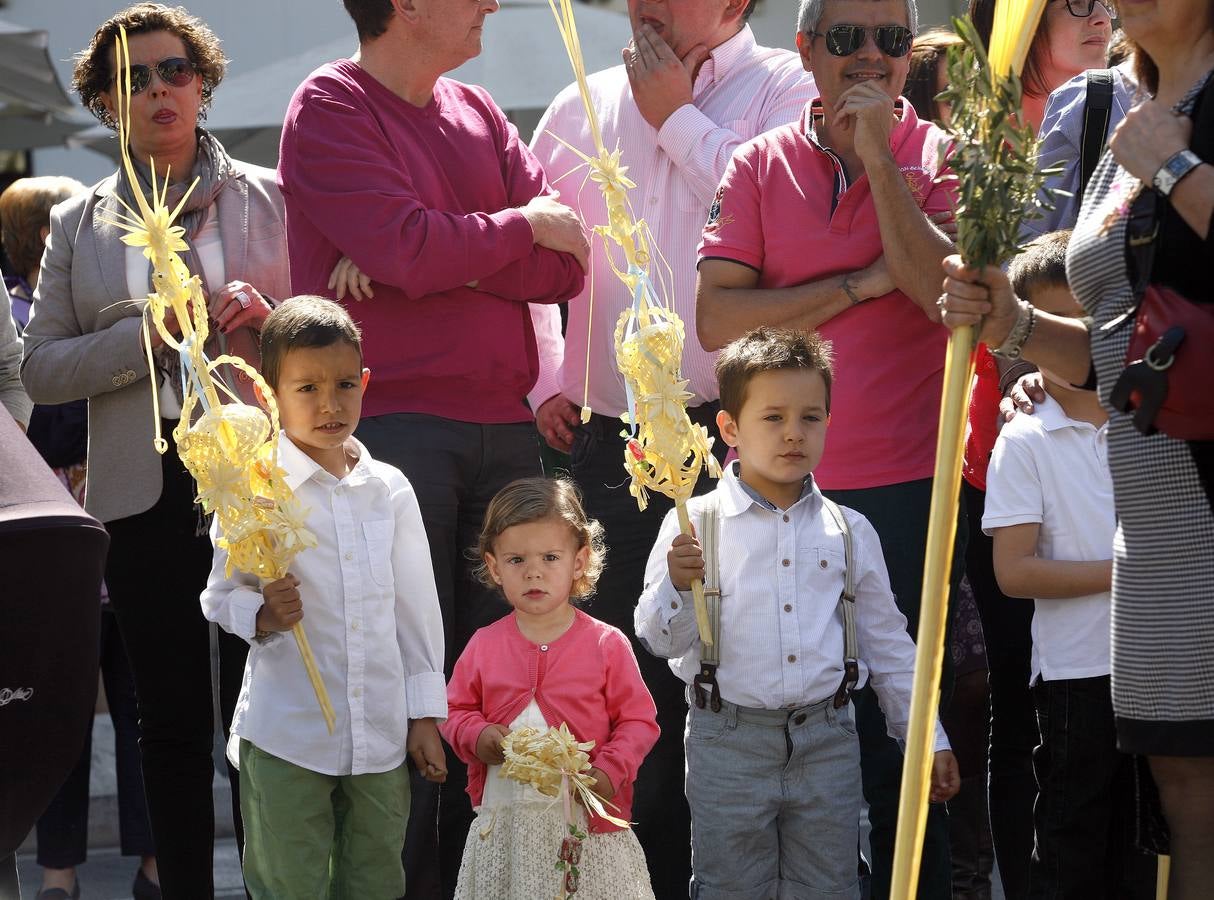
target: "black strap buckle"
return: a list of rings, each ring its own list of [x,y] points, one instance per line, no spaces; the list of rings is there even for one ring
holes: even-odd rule
[[[717,668],[716,664],[701,662],[700,671],[693,679],[693,688],[694,702],[698,708],[704,709],[707,702],[713,712],[721,712],[721,698],[715,673]],[[705,692],[705,686],[709,686],[711,691]]]
[[[859,677],[858,661],[854,658],[847,658],[844,662],[844,674],[841,684],[834,697],[833,705],[835,709],[843,708],[848,702],[858,683]]]
[[[1110,394],[1110,404],[1121,412],[1133,412],[1132,420],[1136,429],[1144,435],[1153,434],[1156,430],[1153,424],[1167,397],[1169,384],[1167,371],[1174,361],[1176,352],[1186,335],[1182,327],[1174,326],[1163,333],[1160,337],[1145,353],[1142,359],[1127,365],[1117,380]]]

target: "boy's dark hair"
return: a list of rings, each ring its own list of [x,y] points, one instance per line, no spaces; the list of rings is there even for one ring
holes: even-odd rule
[[[347,12],[355,23],[358,36],[360,40],[370,40],[381,36],[386,32],[393,10],[392,0],[343,0]]]
[[[832,376],[831,343],[815,332],[805,332],[764,326],[755,329],[728,344],[721,352],[715,364],[715,372],[718,382],[722,409],[736,420],[743,405],[748,384],[755,376],[764,372],[791,369],[800,369],[819,372],[824,379],[826,391],[826,412],[830,411]]]
[[[272,388],[277,388],[282,362],[288,352],[294,349],[327,347],[339,342],[344,342],[355,348],[362,357],[361,332],[346,310],[334,301],[319,296],[303,295],[287,299],[272,311],[263,324],[260,339],[261,373]]]
[[[1068,285],[1066,270],[1066,255],[1071,233],[1070,229],[1056,231],[1042,235],[1027,244],[1022,252],[1013,258],[1008,268],[1008,276],[1014,291],[1019,297],[1027,299],[1036,288]]]

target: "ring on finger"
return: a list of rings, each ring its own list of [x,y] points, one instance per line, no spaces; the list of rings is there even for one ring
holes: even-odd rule
[[[251,301],[246,292],[242,290],[235,293],[234,297],[240,305],[242,309],[249,309],[251,305]]]

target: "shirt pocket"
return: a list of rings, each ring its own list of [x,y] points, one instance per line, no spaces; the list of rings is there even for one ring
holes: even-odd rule
[[[392,548],[394,532],[394,521],[389,520],[372,520],[363,522],[363,531],[370,571],[373,579],[378,586],[389,588],[394,584],[392,565]]]
[[[818,602],[829,603],[837,601],[843,591],[845,580],[845,558],[840,549],[816,545],[805,548],[801,551],[802,556],[809,564],[808,583]]]

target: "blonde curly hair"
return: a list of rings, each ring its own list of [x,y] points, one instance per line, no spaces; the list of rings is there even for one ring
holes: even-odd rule
[[[601,523],[586,516],[577,486],[567,478],[532,477],[514,481],[498,492],[489,504],[477,545],[471,553],[481,561],[475,569],[476,578],[489,587],[498,589],[485,560],[486,555],[494,553],[494,542],[507,528],[548,519],[559,519],[569,527],[576,538],[578,550],[587,546],[590,551],[585,570],[572,586],[571,599],[585,599],[593,594],[605,562],[606,549]]]

